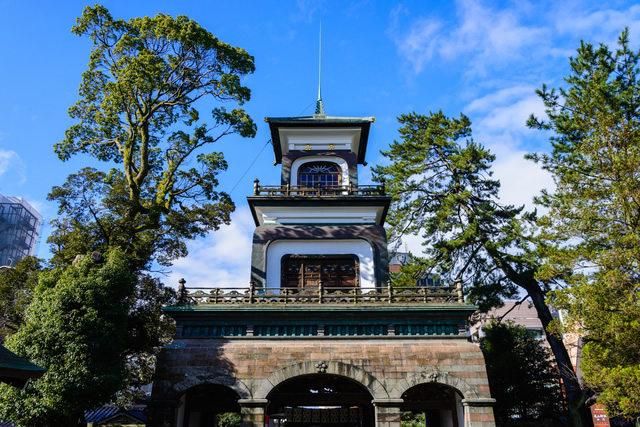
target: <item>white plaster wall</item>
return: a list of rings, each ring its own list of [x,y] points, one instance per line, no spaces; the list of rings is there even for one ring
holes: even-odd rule
[[[355,207],[345,206],[336,207],[312,206],[299,207],[291,206],[265,206],[258,209],[261,216],[261,224],[329,224],[373,224],[380,223],[382,215],[382,207],[376,206],[359,206]]]
[[[359,260],[360,286],[363,289],[375,289],[375,273],[373,259],[373,249],[369,243],[365,240],[359,239],[349,239],[347,240],[277,240],[273,242],[267,247],[266,262],[266,274],[267,278],[266,283],[266,287],[279,287],[281,278],[281,261],[283,256],[291,254],[302,255],[336,255],[343,254],[356,255]]]
[[[347,128],[308,128],[280,128],[279,132],[281,143],[282,154],[284,155],[291,150],[305,150],[307,145],[311,146],[315,150],[329,150],[331,145],[336,149],[343,149],[350,150],[355,153],[358,153],[358,147],[361,135],[361,127]]]
[[[301,166],[307,163],[314,162],[328,162],[337,164],[341,168],[342,174],[342,185],[349,185],[349,170],[347,162],[343,158],[330,156],[310,156],[295,159],[291,167],[291,185],[298,185],[298,172]]]

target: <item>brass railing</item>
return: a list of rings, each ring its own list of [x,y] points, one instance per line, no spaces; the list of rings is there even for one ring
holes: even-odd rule
[[[179,292],[179,304],[183,305],[200,304],[225,305],[255,305],[322,304],[351,304],[355,305],[378,304],[390,304],[465,303],[460,281],[454,287],[394,287],[390,285],[384,288],[368,289],[349,287],[326,287],[321,284],[317,287],[304,288],[256,287],[253,283],[247,288],[222,288],[184,287],[185,282],[181,281]]]
[[[367,196],[378,195],[384,196],[386,191],[384,182],[380,185],[362,185],[358,186],[353,184],[334,186],[318,185],[314,186],[300,185],[259,185],[259,180],[254,180],[254,196],[266,195],[269,196],[333,196],[356,195],[363,195]]]

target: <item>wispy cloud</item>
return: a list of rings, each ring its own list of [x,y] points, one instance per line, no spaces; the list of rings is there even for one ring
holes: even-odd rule
[[[536,94],[534,86],[524,85],[516,85],[510,87],[506,87],[478,98],[469,103],[464,109],[465,113],[474,116],[474,130],[481,133],[491,135],[499,133],[519,134],[529,132],[525,124],[531,113],[539,117],[544,117],[544,105]]]
[[[545,137],[526,127],[526,121],[531,113],[539,117],[544,117],[544,105],[535,92],[534,87],[526,85],[513,85],[489,93],[470,102],[464,109],[465,113],[473,118],[474,139],[486,146],[497,157],[493,165],[494,177],[501,181],[500,199],[503,204],[524,205],[530,210],[534,208],[533,197],[539,195],[542,188],[553,189],[554,183],[549,173],[541,169],[539,165],[523,158],[527,152],[523,149],[524,141],[532,137]]]
[[[308,23],[313,22],[315,15],[324,8],[325,2],[322,0],[297,0],[296,4],[297,8],[293,17],[293,21],[300,21]]]
[[[468,0],[461,0],[456,3],[456,18],[453,23],[438,17],[413,17],[406,8],[401,6],[394,9],[391,14],[391,23],[388,33],[397,45],[400,56],[412,66],[414,73],[421,73],[429,60],[436,59],[452,60],[463,57],[467,59],[466,66],[482,73],[488,69],[510,63],[520,58],[527,47],[539,45],[546,37],[546,29],[523,24],[521,9],[492,9],[484,6],[479,2]],[[407,26],[403,21],[408,19],[413,19]]]
[[[629,27],[632,40],[640,40],[640,5],[633,5],[626,9],[618,10],[614,9],[590,10],[584,7],[570,3],[557,2],[555,14],[551,15],[554,19],[554,27],[559,34],[567,34],[584,39],[586,42],[607,44],[610,48],[614,47],[618,36],[625,27]],[[571,19],[565,18],[571,15]]]
[[[12,174],[12,179],[21,183],[26,180],[25,169],[24,165],[17,152],[10,150],[6,150],[0,149],[0,177],[2,177],[6,174]]]
[[[455,15],[452,19],[441,16],[416,16],[403,5],[392,9],[388,34],[396,44],[399,56],[412,68],[414,74],[420,74],[431,60],[446,61],[464,60],[464,68],[475,75],[485,75],[489,72],[509,66],[519,66],[521,62],[532,63],[526,59],[537,58],[540,64],[544,64],[544,58],[566,57],[575,53],[575,38],[583,39],[587,42],[604,43],[613,48],[620,33],[625,27],[629,27],[632,41],[640,39],[640,5],[633,5],[625,9],[613,9],[605,2],[599,5],[577,1],[532,3],[524,2],[514,2],[508,7],[491,7],[482,2],[474,0],[458,0],[455,4]],[[571,40],[571,48],[555,43],[568,36]]]

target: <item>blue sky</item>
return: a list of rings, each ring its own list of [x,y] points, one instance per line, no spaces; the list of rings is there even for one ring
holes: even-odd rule
[[[250,242],[253,225],[246,203],[256,177],[266,184],[279,184],[279,167],[272,166],[273,154],[263,117],[312,115],[318,85],[318,27],[322,21],[322,93],[327,114],[338,116],[376,116],[370,138],[367,159],[370,166],[384,161],[379,153],[397,136],[397,115],[414,111],[423,114],[441,109],[449,116],[466,113],[473,121],[474,138],[496,153],[495,175],[503,181],[502,198],[507,203],[530,203],[532,195],[553,183],[537,166],[522,159],[526,152],[548,150],[548,135],[524,127],[529,113],[542,114],[542,106],[534,91],[544,83],[557,88],[568,71],[568,57],[574,54],[581,41],[613,45],[625,25],[630,28],[632,47],[640,46],[640,6],[631,1],[457,1],[453,2],[419,1],[200,1],[103,1],[116,19],[158,14],[187,15],[227,43],[245,48],[255,58],[256,72],[244,80],[252,91],[252,100],[244,106],[258,124],[258,136],[251,141],[229,136],[214,149],[225,153],[230,169],[221,176],[220,190],[231,192],[237,208],[232,225],[190,244],[190,257],[177,261],[165,281],[172,284],[184,276],[191,286],[245,286],[249,278]],[[69,31],[87,3],[76,1],[57,2],[0,0],[0,194],[25,197],[46,219],[56,218],[57,207],[45,199],[50,189],[91,161],[81,155],[64,164],[54,156],[52,146],[63,138],[65,130],[73,124],[66,110],[77,101],[81,74],[87,67],[91,41],[74,35]],[[370,167],[360,169],[361,183],[369,183]],[[49,258],[48,246],[43,239],[37,256]],[[418,250],[417,239],[408,240],[409,249]],[[51,229],[44,225],[44,239]]]

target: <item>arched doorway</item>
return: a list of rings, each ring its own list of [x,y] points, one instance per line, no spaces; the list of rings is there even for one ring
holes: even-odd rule
[[[236,392],[226,386],[215,384],[206,384],[193,387],[181,396],[177,417],[177,427],[217,427],[220,423],[222,417],[229,413],[240,413],[240,407],[238,403],[239,396]]]
[[[288,380],[274,388],[268,395],[269,404],[267,408],[267,413],[270,427],[327,427],[331,426],[350,427],[374,426],[374,411],[371,394],[360,384],[347,378],[335,375],[325,374],[305,375]]]
[[[464,417],[462,401],[463,397],[457,390],[449,386],[435,382],[416,385],[407,390],[401,395],[404,402],[401,406],[402,419],[406,421],[413,418],[417,423],[431,427],[462,427],[464,424]]]

